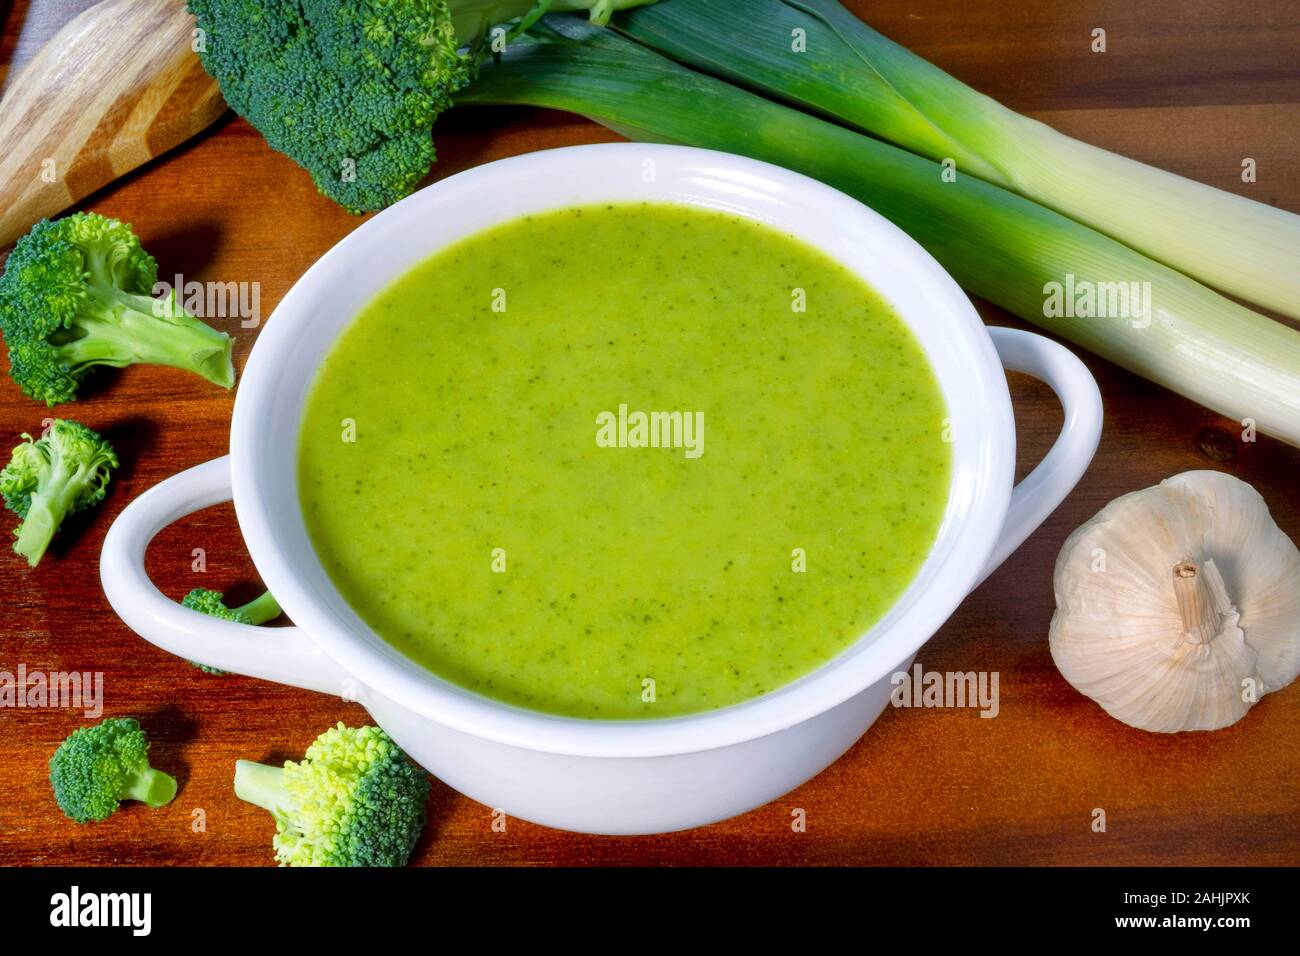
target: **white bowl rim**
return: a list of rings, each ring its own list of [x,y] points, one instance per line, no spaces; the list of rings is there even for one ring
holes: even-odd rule
[[[733,745],[775,733],[830,710],[880,681],[912,658],[981,579],[1006,517],[1014,475],[1014,420],[1003,367],[976,310],[948,273],[910,236],[862,203],[811,178],[777,166],[721,152],[673,145],[609,143],[551,149],[494,161],[450,176],[417,192],[365,222],[329,250],[289,289],[261,330],[245,368],[231,421],[232,494],[239,524],[257,572],[291,618],[318,647],[368,689],[428,719],[472,735],[531,750],[595,757],[647,757],[694,752]],[[763,696],[714,711],[662,719],[598,720],[554,716],[486,698],[443,680],[391,649],[386,652],[335,620],[303,584],[293,556],[282,550],[274,532],[276,518],[259,488],[267,471],[268,443],[252,441],[285,361],[292,361],[296,337],[312,319],[305,301],[347,273],[347,264],[393,220],[429,210],[453,190],[490,191],[546,181],[548,172],[580,166],[595,175],[611,163],[627,163],[629,155],[657,163],[660,171],[696,172],[835,204],[838,225],[848,221],[879,236],[910,263],[946,304],[955,344],[967,350],[968,367],[988,402],[978,417],[981,433],[967,453],[976,477],[965,513],[956,527],[944,531],[917,576],[938,560],[945,573],[915,595],[911,586],[895,606],[908,605],[900,617],[879,633],[880,622],[829,662],[809,674]],[[296,483],[296,469],[286,476],[273,471],[274,480]],[[581,204],[570,201],[556,202],[552,209]],[[954,449],[954,476],[960,464]]]

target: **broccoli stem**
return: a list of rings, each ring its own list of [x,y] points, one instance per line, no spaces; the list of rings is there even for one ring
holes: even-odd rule
[[[42,488],[32,495],[27,512],[18,530],[14,551],[27,558],[30,567],[35,567],[44,555],[55,533],[86,489],[86,482],[92,470],[82,467],[69,475],[66,468],[57,468]]]
[[[650,4],[656,0],[458,0],[457,0],[450,0],[453,28],[460,44],[478,43],[488,29],[526,15],[540,6],[539,13],[588,12],[591,22],[605,26],[613,12],[623,9]]]
[[[20,525],[14,547],[15,552],[27,558],[30,567],[35,567],[42,558],[48,547],[65,511],[55,512],[48,498],[33,496],[26,516]]]
[[[144,770],[132,776],[121,798],[141,801],[154,808],[160,807],[170,802],[177,792],[177,781],[172,776],[147,766]]]
[[[235,612],[246,616],[250,624],[259,625],[276,618],[282,613],[282,609],[269,591],[254,600],[236,609]]]
[[[284,772],[283,768],[258,763],[253,761],[239,760],[236,764],[234,790],[238,798],[267,810],[278,818],[290,809],[283,783]]]
[[[95,365],[123,367],[133,364],[163,365],[191,371],[224,388],[233,387],[235,376],[231,355],[233,343],[231,337],[210,327],[180,307],[173,294],[163,300],[113,289],[96,291],[103,315],[80,316],[77,324],[86,334],[55,343],[65,361],[73,368]]]

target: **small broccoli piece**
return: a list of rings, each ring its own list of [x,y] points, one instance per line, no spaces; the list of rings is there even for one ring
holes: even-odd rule
[[[346,728],[341,722],[313,741],[301,763],[287,761],[282,768],[245,761],[237,761],[234,786],[237,797],[272,812],[278,830],[273,842],[281,866],[404,866],[425,824],[426,804],[430,788],[428,776],[413,763],[379,727]]]
[[[277,618],[283,611],[269,591],[253,601],[233,610],[225,605],[223,593],[197,587],[187,594],[181,603],[185,607],[229,622],[251,625],[259,625]],[[189,661],[193,666],[211,675],[227,675],[225,671],[194,661]]]
[[[6,506],[22,519],[15,531],[14,551],[26,557],[30,566],[38,565],[56,532],[68,515],[95,506],[105,497],[111,470],[119,465],[114,449],[96,432],[75,421],[55,420],[41,439],[35,440],[28,434],[23,435],[24,442],[14,448],[9,462],[0,473],[0,491]]]
[[[121,800],[138,800],[154,808],[168,804],[176,794],[177,782],[172,776],[148,766],[149,741],[135,718],[109,718],[96,725],[77,729],[58,747],[50,761],[50,779],[58,805],[68,817],[81,824],[105,819],[117,810]]]
[[[227,103],[261,132],[271,147],[286,154],[310,173],[319,191],[354,213],[380,209],[407,195],[429,171],[435,158],[430,129],[437,116],[452,105],[452,95],[473,81],[489,28],[531,13],[588,10],[592,21],[605,24],[613,11],[654,0],[410,0],[189,0],[188,4],[207,40],[200,55],[207,72],[217,80]]]
[[[17,242],[0,279],[0,327],[9,350],[11,376],[26,395],[51,405],[74,400],[81,381],[93,366],[164,365],[191,371],[227,389],[233,385],[232,339],[190,315],[177,302],[174,290],[166,299],[153,299],[150,294],[157,274],[157,263],[143,248],[129,225],[94,213],[77,213],[55,221],[43,220]]]

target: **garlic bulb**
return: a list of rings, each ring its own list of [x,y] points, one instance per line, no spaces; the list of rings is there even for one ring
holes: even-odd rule
[[[1076,688],[1122,722],[1151,731],[1213,730],[1236,723],[1263,694],[1285,687],[1300,673],[1300,551],[1273,521],[1261,496],[1247,483],[1215,471],[1190,471],[1114,500],[1066,540],[1055,566],[1054,584],[1057,606],[1050,628],[1050,651],[1060,672]]]

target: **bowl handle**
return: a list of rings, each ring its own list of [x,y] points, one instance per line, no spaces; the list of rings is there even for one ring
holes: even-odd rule
[[[227,671],[330,694],[356,699],[356,680],[324,654],[297,627],[268,628],[228,622],[186,608],[164,596],[148,578],[144,563],[146,548],[158,532],[181,517],[232,498],[229,455],[191,468],[159,483],[129,504],[116,519],[105,538],[100,564],[101,581],[107,598],[114,611],[131,629],[151,643],[181,657]]]
[[[1067,348],[1041,335],[1003,327],[989,327],[988,331],[1005,369],[1029,374],[1049,385],[1060,399],[1064,412],[1064,422],[1060,434],[1043,460],[1013,489],[1007,515],[998,541],[980,579],[981,583],[1053,512],[1079,481],[1092,459],[1099,443],[1103,414],[1102,400],[1096,382],[1084,364]]]

